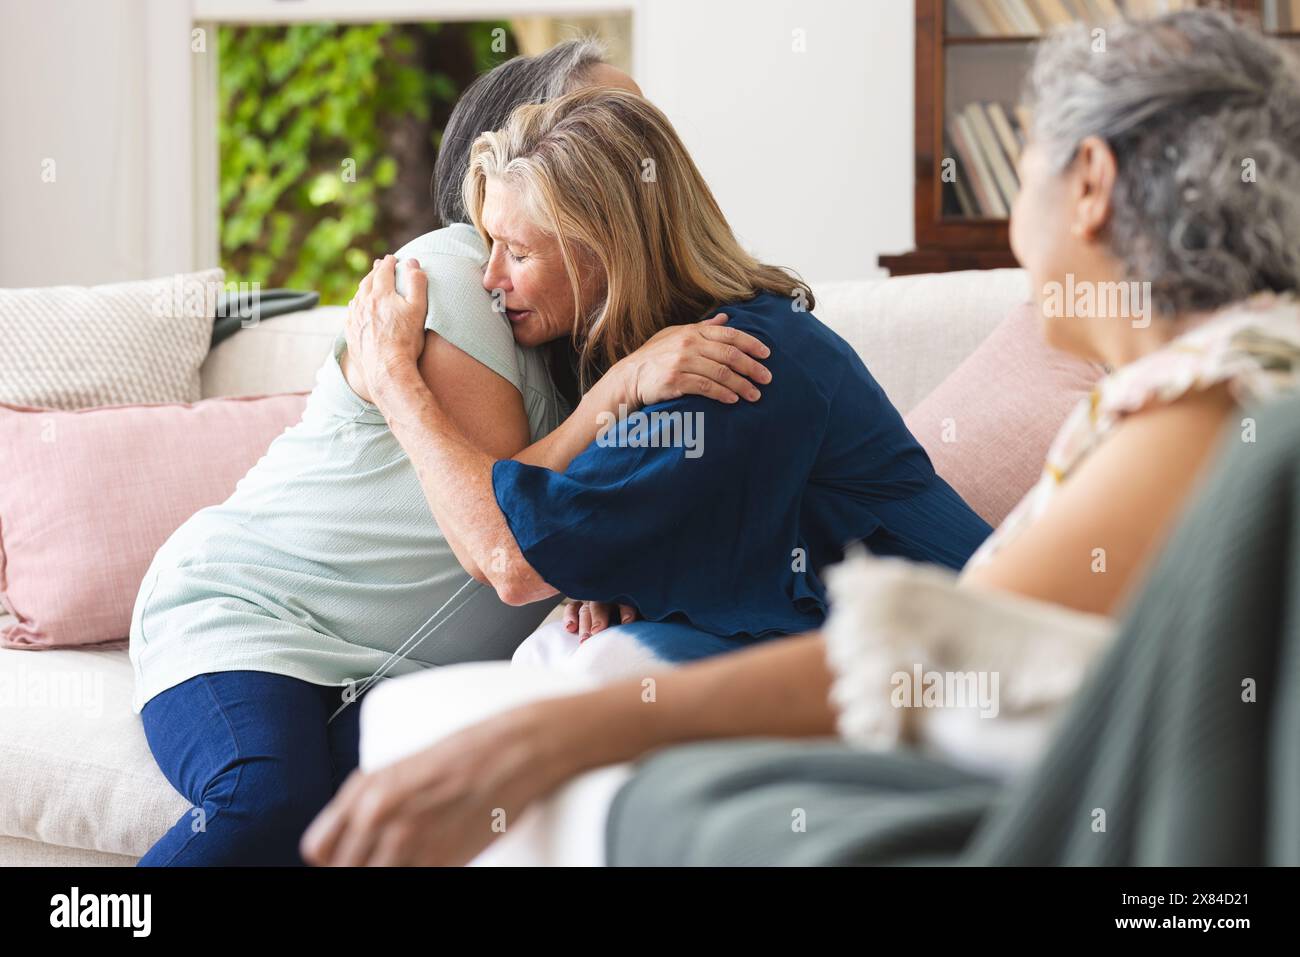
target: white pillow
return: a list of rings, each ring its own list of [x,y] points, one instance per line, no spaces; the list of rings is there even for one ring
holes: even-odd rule
[[[1055,722],[1082,683],[1089,668],[1114,637],[1114,620],[1004,593],[957,586],[957,575],[946,569],[893,558],[875,558],[859,550],[826,573],[832,609],[823,630],[834,681],[830,699],[839,712],[838,731],[849,742],[877,751],[904,745],[904,716],[913,728],[911,745],[967,769],[1003,776],[1032,765],[1046,744]]]
[[[0,403],[67,410],[117,404],[192,402],[200,398],[199,368],[209,352],[217,295],[222,290],[223,270],[214,269],[156,279],[86,287],[65,286],[0,290]]]

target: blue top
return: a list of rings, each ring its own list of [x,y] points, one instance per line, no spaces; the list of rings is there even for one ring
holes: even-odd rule
[[[821,570],[842,558],[845,545],[862,541],[872,552],[960,568],[992,530],[941,477],[852,347],[790,298],[767,293],[722,308],[731,326],[757,337],[772,349],[764,363],[773,375],[758,401],[727,404],[692,395],[621,416],[617,426],[582,452],[563,473],[504,459],[492,467],[496,499],[525,558],[547,583],[571,598],[629,603],[648,621],[677,620],[718,636],[760,638],[815,629],[828,612]]]

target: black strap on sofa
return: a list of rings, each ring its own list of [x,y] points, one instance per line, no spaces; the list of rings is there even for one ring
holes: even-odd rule
[[[215,347],[243,327],[284,314],[312,309],[318,304],[320,297],[319,292],[284,289],[258,290],[256,296],[220,293],[217,298],[214,323],[210,348]]]

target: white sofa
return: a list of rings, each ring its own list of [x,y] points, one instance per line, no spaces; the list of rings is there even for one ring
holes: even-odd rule
[[[163,778],[149,751],[138,716],[129,709],[132,675],[125,647],[90,650],[21,651],[0,649],[0,865],[131,865],[191,806]],[[820,285],[815,314],[851,343],[897,406],[905,412],[926,395],[975,348],[1016,303],[1027,299],[1027,278],[1020,270],[994,270]],[[240,332],[213,351],[202,370],[204,396],[272,393],[309,389],[346,312],[340,306],[272,319]],[[43,706],[40,698],[60,688],[60,706]]]

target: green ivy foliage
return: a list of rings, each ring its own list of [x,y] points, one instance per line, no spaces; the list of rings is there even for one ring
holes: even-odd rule
[[[220,244],[227,281],[320,291],[323,303],[346,303],[375,257],[391,251],[402,237],[382,235],[380,195],[394,184],[399,162],[387,147],[386,128],[397,118],[412,116],[427,120],[440,103],[443,116],[465,83],[417,61],[418,31],[436,35],[440,24],[321,24],[221,27],[219,33]],[[477,74],[503,59],[492,51],[493,30],[507,24],[492,22],[461,26]],[[434,130],[428,147],[432,153],[441,131]]]

